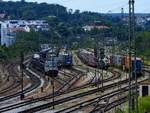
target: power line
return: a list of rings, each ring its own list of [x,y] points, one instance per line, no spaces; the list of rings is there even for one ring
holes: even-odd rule
[[[109,9],[107,13],[111,13],[121,9],[122,8],[124,8],[128,6],[128,3],[126,3],[124,4],[119,6],[111,9]]]

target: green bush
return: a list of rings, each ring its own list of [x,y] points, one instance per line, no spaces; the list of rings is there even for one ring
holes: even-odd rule
[[[150,97],[141,97],[143,98],[139,98],[139,113],[141,113],[150,112]]]

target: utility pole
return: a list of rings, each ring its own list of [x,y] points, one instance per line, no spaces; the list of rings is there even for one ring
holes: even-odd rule
[[[99,68],[99,64],[98,51],[98,40],[96,36],[95,38],[95,44],[94,51],[94,55],[96,59],[96,64],[97,62],[96,67],[98,70]],[[99,89],[99,70],[97,71],[95,68],[95,80],[97,80],[98,81],[97,84],[98,82],[97,86]],[[98,74],[96,73],[98,72]]]
[[[102,74],[101,72],[102,78],[101,82],[102,86],[102,92],[103,90],[103,85],[104,73],[104,69],[102,68],[105,68],[105,64],[103,60],[105,57],[105,49],[103,48],[104,46],[101,48],[100,48],[99,52],[100,50],[99,54],[100,58],[99,56],[99,68],[103,69],[102,70]],[[104,45],[104,44],[103,43],[103,45]]]
[[[52,87],[53,91],[53,111],[55,108],[54,104],[55,98],[55,88],[54,84],[55,86],[54,82],[54,78],[55,74],[53,72],[52,74],[52,85],[53,89]],[[55,66],[54,61],[54,57],[56,56],[51,56],[52,64],[52,70],[54,70],[54,64]],[[54,50],[54,45],[52,49],[52,55]]]
[[[124,37],[124,31],[123,33],[124,25],[124,19],[123,21],[124,17],[124,8],[121,8],[121,26],[120,24],[119,28],[121,31],[120,38],[123,39]],[[118,90],[121,89],[121,84],[119,84],[119,81],[120,83],[122,79],[121,78],[122,72],[121,75],[119,77],[120,80],[118,80],[118,86]],[[122,94],[118,94],[118,100],[120,98]],[[122,108],[121,103],[119,107],[120,107],[120,111],[121,110],[121,106]],[[124,70],[124,64],[123,66],[123,72]],[[121,53],[122,55],[122,52]]]
[[[133,74],[135,77],[135,82],[136,86],[135,93],[136,107],[136,113],[138,113],[138,88],[137,79],[136,68],[137,70],[136,65],[136,42],[135,29],[135,5],[134,7],[135,3],[135,0],[132,0],[132,5],[133,9],[132,14],[133,21],[132,19],[133,23],[132,22],[133,29],[133,33],[132,31],[133,35],[133,41],[134,45],[133,43],[134,48],[133,46],[134,50],[133,49],[134,53],[134,67]]]
[[[53,91],[52,90],[53,94],[53,111],[55,108],[54,104],[55,98],[55,92],[54,79],[54,75],[52,75],[52,85],[53,89],[52,87]]]
[[[131,113],[131,105],[132,107],[132,111],[133,111],[135,107],[134,105],[135,101],[134,102],[134,97],[133,93],[131,89],[131,83],[132,85],[131,76],[133,79],[133,75],[135,77],[134,80],[135,78],[136,90],[135,94],[136,96],[136,113],[138,113],[138,96],[137,85],[137,81],[136,66],[136,51],[135,42],[136,44],[135,37],[135,20],[134,5],[135,1],[133,0],[129,0],[129,67],[130,65],[129,74],[129,113]],[[134,69],[132,66],[132,58],[131,60],[132,55],[132,51],[134,51]],[[132,40],[133,42],[135,44],[132,44]],[[134,49],[134,50],[132,49],[133,47]]]
[[[40,53],[40,36],[38,34],[38,50]]]
[[[131,61],[131,45],[132,35],[131,37],[132,27],[131,25],[132,21],[132,16],[131,18],[132,14],[131,16],[132,12],[132,0],[129,0],[129,97],[128,101],[129,99],[128,108],[128,113],[131,113],[131,78],[132,74]]]
[[[21,61],[20,65],[21,73],[21,92],[20,99],[23,100],[24,99],[23,86],[23,77],[24,73],[23,72],[24,66],[23,61],[24,63],[24,56],[23,52],[20,53]]]
[[[99,54],[100,56],[100,64],[101,62],[100,66],[102,69],[102,75],[101,73],[102,77],[102,83],[101,81],[102,87],[102,93],[103,91],[103,86],[104,74],[105,62],[103,61],[105,57],[105,43],[104,45],[105,39],[104,41],[105,33],[105,29],[103,29],[102,34],[102,48],[101,46]]]

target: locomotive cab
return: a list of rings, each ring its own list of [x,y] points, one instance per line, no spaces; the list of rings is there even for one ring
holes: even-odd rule
[[[47,57],[47,61],[46,59],[44,67],[45,75],[55,77],[58,75],[58,57],[54,54],[53,53],[49,53]]]

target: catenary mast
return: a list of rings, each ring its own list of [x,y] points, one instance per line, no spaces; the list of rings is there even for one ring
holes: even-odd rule
[[[129,67],[130,65],[129,74],[129,104],[128,109],[129,107],[128,112],[130,113],[134,110],[135,110],[135,106],[134,105],[136,99],[136,113],[138,113],[138,94],[137,85],[137,81],[136,66],[136,47],[135,43],[136,43],[135,37],[136,39],[135,34],[135,12],[134,8],[135,0],[129,0]],[[132,89],[131,88],[132,83],[131,78],[133,78],[134,76],[134,80],[136,81],[134,81],[136,86],[135,93],[133,93]],[[131,58],[133,54],[134,58],[134,71],[132,65],[132,60]],[[135,94],[135,101],[134,99],[134,95]],[[132,107],[132,111],[131,110]]]

